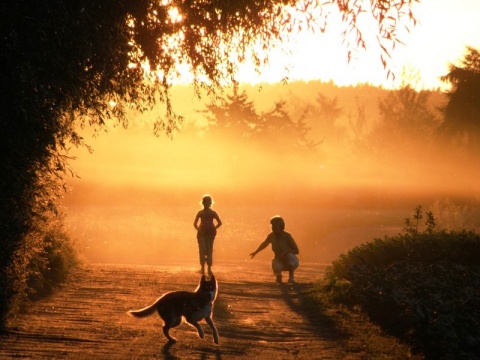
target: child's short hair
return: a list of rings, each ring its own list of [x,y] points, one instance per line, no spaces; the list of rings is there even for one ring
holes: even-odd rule
[[[283,231],[285,228],[285,222],[283,218],[281,216],[277,215],[275,216],[274,216],[270,219],[270,223],[271,225],[278,224]]]
[[[208,204],[212,204],[213,202],[213,201],[210,195],[204,195],[202,199],[202,202],[200,202],[204,205],[208,203]]]

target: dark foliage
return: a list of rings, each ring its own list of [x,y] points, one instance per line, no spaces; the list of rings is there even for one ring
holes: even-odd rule
[[[429,359],[475,359],[480,351],[480,267],[477,262],[480,257],[480,236],[472,232],[451,232],[428,230],[420,233],[409,226],[404,233],[394,237],[386,237],[354,248],[334,262],[329,272],[327,289],[334,300],[349,306],[360,306],[370,317],[387,331],[409,342],[415,351],[423,353]]]
[[[450,65],[450,72],[446,75],[442,77],[442,80],[451,84],[452,88],[447,94],[448,98],[448,102],[444,109],[445,119],[440,128],[441,134],[451,140],[460,145],[466,145],[477,150],[480,138],[480,51],[471,47],[467,47],[467,52],[461,62],[461,66]]]

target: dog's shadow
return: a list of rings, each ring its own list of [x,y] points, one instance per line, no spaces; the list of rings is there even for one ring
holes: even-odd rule
[[[176,356],[171,353],[171,347],[176,343],[172,341],[167,341],[169,342],[166,342],[162,349],[162,353],[164,357],[165,360],[179,360],[180,358]]]
[[[200,356],[198,360],[202,360],[211,359],[211,356],[207,356],[212,354],[214,355],[216,360],[221,360],[222,358],[220,350],[221,349],[203,348],[198,350],[202,351]],[[172,346],[174,346],[176,342],[170,341],[169,341],[163,346],[162,351],[163,359],[166,360],[180,360],[181,358],[171,353]]]

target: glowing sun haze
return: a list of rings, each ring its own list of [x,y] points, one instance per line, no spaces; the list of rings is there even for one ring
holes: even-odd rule
[[[444,86],[438,78],[448,73],[448,63],[455,63],[462,58],[467,46],[480,47],[480,1],[464,0],[453,1],[449,0],[423,0],[413,7],[418,21],[416,27],[410,27],[411,33],[399,32],[399,37],[405,45],[399,44],[391,53],[391,66],[397,77],[395,82],[387,78],[381,62],[379,49],[374,40],[367,44],[367,50],[356,52],[351,62],[347,62],[347,49],[342,43],[341,30],[337,20],[333,17],[329,19],[326,33],[314,35],[306,32],[298,35],[293,43],[288,45],[289,54],[277,49],[270,53],[270,65],[262,69],[261,74],[256,74],[250,66],[243,67],[239,77],[240,81],[256,84],[262,82],[274,83],[279,82],[286,76],[291,80],[313,80],[332,81],[338,85],[355,85],[359,83],[365,83],[388,88],[398,85],[401,81],[398,76],[403,68],[411,68],[420,72],[422,88],[436,88]],[[285,65],[287,64],[290,72],[286,72]]]
[[[339,119],[352,128],[338,140],[322,128],[322,119],[312,118],[307,125],[312,128],[310,140],[321,141],[319,152],[310,157],[289,150],[277,157],[275,141],[263,141],[261,145],[238,141],[234,136],[203,137],[196,131],[183,131],[171,141],[165,137],[155,138],[150,130],[158,112],[129,116],[131,129],[115,128],[97,138],[91,138],[91,128],[81,132],[95,151],[91,155],[85,148],[75,149],[70,155],[79,157],[71,164],[82,180],[71,179],[73,191],[67,195],[68,221],[77,237],[81,251],[90,261],[130,262],[159,264],[166,258],[189,257],[196,266],[198,252],[193,222],[202,194],[211,193],[223,224],[215,244],[214,261],[225,259],[246,260],[270,230],[269,217],[282,214],[301,249],[302,261],[330,262],[347,249],[378,237],[398,233],[413,207],[431,200],[436,194],[479,198],[478,167],[471,162],[448,161],[451,151],[446,147],[430,156],[423,148],[397,146],[384,157],[381,149],[373,156],[368,151],[363,154],[360,147],[346,146],[350,133],[361,134],[377,121],[378,95],[382,89],[363,87],[358,89],[361,98],[358,104],[348,96],[339,95],[338,108],[348,107]],[[377,45],[355,53],[350,65],[347,60],[347,51],[333,16],[325,35],[300,34],[285,53],[274,49],[269,55],[270,65],[259,73],[244,65],[237,77],[241,82],[254,84],[269,82],[260,86],[240,85],[249,90],[248,101],[253,100],[257,112],[270,110],[275,101],[288,98],[295,118],[301,115],[303,101],[313,103],[321,88],[318,83],[331,81],[338,85],[369,84],[389,88],[396,84],[386,78]],[[391,64],[398,76],[404,66],[418,70],[424,88],[438,88],[441,84],[438,78],[448,72],[448,65],[462,59],[466,45],[480,48],[480,0],[425,0],[415,6],[418,24],[410,33],[400,34],[406,46],[398,45],[392,55]],[[174,103],[175,110],[192,122],[206,121],[200,111],[210,99],[196,99],[192,90],[180,90],[180,85]],[[357,106],[365,106],[365,129],[355,122]],[[332,84],[323,84],[328,99],[335,97]],[[258,258],[270,261],[271,253],[265,250]],[[278,85],[286,75],[292,84]],[[189,74],[182,71],[183,81],[188,81]],[[378,146],[361,142],[369,149]],[[342,88],[342,95],[353,89]],[[296,81],[321,80],[310,83]],[[351,139],[366,141],[360,136]]]

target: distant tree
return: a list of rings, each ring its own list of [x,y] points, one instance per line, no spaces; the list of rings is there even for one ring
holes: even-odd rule
[[[371,134],[372,141],[375,143],[383,150],[389,149],[406,150],[411,146],[415,147],[420,144],[425,145],[432,141],[432,135],[438,124],[438,120],[436,115],[430,107],[429,100],[432,92],[428,90],[422,90],[418,91],[414,88],[415,84],[415,80],[419,74],[407,73],[399,89],[389,91],[387,95],[378,101],[379,115],[380,115],[379,122]]]
[[[333,123],[335,119],[339,117],[342,112],[342,108],[338,106],[338,101],[336,97],[332,99],[328,99],[324,94],[318,94],[317,97],[316,102],[319,107],[320,111],[323,115],[323,117],[327,119],[329,123]]]
[[[428,106],[428,101],[430,96],[430,92],[425,90],[417,91],[408,85],[399,89],[392,91],[383,99],[379,99],[379,111],[387,132],[390,131],[401,136],[419,137],[426,141],[436,124],[435,117]]]
[[[258,148],[270,149],[274,152],[283,154],[287,152],[295,153],[299,151],[313,151],[317,144],[307,138],[309,130],[302,115],[297,121],[292,119],[286,108],[286,101],[277,101],[271,110],[258,114],[253,102],[249,100],[245,91],[239,92],[238,86],[234,85],[231,96],[228,94],[224,97],[219,97],[198,113],[203,113],[208,122],[207,136],[213,138],[226,138],[239,143],[247,143]]]
[[[480,148],[480,50],[471,47],[467,47],[467,52],[461,62],[461,66],[450,65],[450,72],[440,79],[451,84],[451,89],[447,94],[448,98],[448,102],[444,109],[444,120],[439,130],[442,135],[451,140],[459,144],[477,148]]]
[[[228,94],[223,97],[219,97],[214,101],[206,106],[205,110],[199,111],[206,117],[208,124],[208,131],[210,135],[215,134],[223,136],[231,136],[240,139],[250,138],[254,132],[258,131],[260,119],[256,112],[253,102],[248,100],[248,97],[245,91],[239,92],[238,84],[234,84],[232,95]]]
[[[354,145],[359,145],[362,141],[366,133],[367,124],[366,107],[364,103],[359,100],[358,96],[355,97],[356,110],[356,114],[349,113],[348,117],[349,119],[349,125],[352,132],[352,141]]]
[[[328,143],[337,142],[343,133],[341,128],[337,122],[339,118],[343,113],[343,109],[339,106],[337,96],[331,99],[323,94],[319,93],[316,98],[315,103],[310,107],[308,116],[317,133],[319,133],[322,141],[326,141]]]
[[[353,46],[365,48],[361,17],[365,16],[375,20],[383,59],[388,51],[386,44],[397,44],[396,29],[403,20],[415,22],[411,10],[414,0],[373,0],[365,10],[361,2],[330,1],[326,3],[299,0],[231,1],[172,0],[168,1],[136,0],[115,1],[111,0],[19,0],[0,2],[0,67],[1,75],[0,90],[0,243],[0,320],[4,319],[10,299],[16,292],[12,284],[18,277],[18,260],[26,259],[21,243],[42,217],[42,211],[55,211],[59,185],[54,179],[62,180],[68,164],[68,147],[81,145],[84,141],[77,133],[78,126],[93,126],[101,129],[108,120],[127,127],[126,110],[132,107],[143,112],[157,102],[165,103],[165,115],[153,124],[154,133],[159,134],[175,130],[181,120],[172,110],[167,90],[181,65],[186,65],[194,76],[193,81],[197,89],[218,87],[236,73],[239,64],[251,56],[257,65],[267,60],[260,53],[249,51],[258,43],[265,49],[302,28],[324,30],[330,10],[337,8],[346,28],[346,33],[355,36]],[[37,246],[38,255],[47,252],[47,246]],[[365,31],[371,31],[369,22]]]
[[[272,110],[262,113],[260,117],[260,123],[256,132],[256,137],[259,141],[263,141],[271,148],[279,153],[287,153],[298,154],[298,152],[314,152],[319,143],[315,142],[308,138],[310,130],[305,121],[305,112],[300,115],[298,119],[294,120],[287,110],[287,102],[283,100],[275,103]]]

